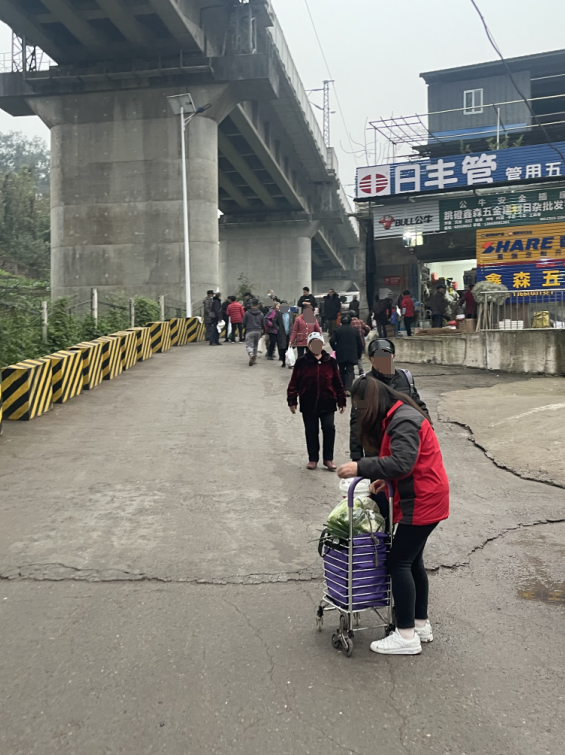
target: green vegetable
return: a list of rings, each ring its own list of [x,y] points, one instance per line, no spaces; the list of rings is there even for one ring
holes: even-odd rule
[[[385,520],[379,512],[376,504],[369,498],[355,498],[352,515],[353,521],[353,536],[372,533],[385,531]],[[349,526],[348,503],[347,499],[345,499],[335,507],[329,516],[326,525],[327,532],[330,537],[349,539]]]

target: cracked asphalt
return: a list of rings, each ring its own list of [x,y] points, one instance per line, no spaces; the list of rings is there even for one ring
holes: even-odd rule
[[[455,408],[436,426],[451,483],[452,515],[433,535],[427,551],[435,641],[419,657],[385,658],[368,652],[377,629],[358,633],[351,660],[331,648],[332,615],[327,615],[323,632],[315,631],[314,613],[322,592],[315,540],[329,510],[340,500],[335,476],[323,470],[308,473],[301,420],[288,412],[284,396],[289,372],[263,359],[249,369],[242,346],[191,345],[160,355],[31,423],[6,423],[0,446],[0,751],[3,755],[108,754],[231,755],[368,753],[407,754],[556,755],[562,752],[565,579],[565,500],[562,488],[521,477],[493,463],[472,441],[473,417],[459,425]],[[501,394],[529,378],[433,365],[408,365],[434,417],[442,393],[495,386]],[[347,415],[338,418],[337,463],[347,459]]]

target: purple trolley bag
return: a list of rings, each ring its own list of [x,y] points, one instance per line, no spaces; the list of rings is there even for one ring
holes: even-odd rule
[[[393,627],[393,610],[390,578],[387,567],[387,557],[392,539],[393,525],[393,487],[387,480],[387,489],[389,505],[389,524],[387,532],[353,536],[353,520],[354,492],[357,485],[363,478],[356,477],[348,489],[349,535],[347,544],[324,544],[323,552],[325,592],[317,611],[317,623],[320,631],[323,625],[324,610],[337,610],[340,614],[339,627],[332,636],[332,645],[337,649],[342,649],[349,658],[352,654],[354,633],[370,627],[360,627],[360,612],[372,609],[381,621],[375,628],[383,627],[386,631]],[[356,629],[352,629],[355,621]]]

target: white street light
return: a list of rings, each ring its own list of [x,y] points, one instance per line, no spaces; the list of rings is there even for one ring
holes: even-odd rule
[[[189,224],[188,211],[187,180],[186,167],[186,143],[185,141],[186,127],[192,118],[208,109],[211,105],[206,105],[197,109],[191,95],[187,93],[167,97],[173,113],[180,116],[181,126],[181,151],[182,173],[183,203],[184,243],[186,302],[186,313],[187,317],[191,317],[192,313],[191,290],[190,265]]]

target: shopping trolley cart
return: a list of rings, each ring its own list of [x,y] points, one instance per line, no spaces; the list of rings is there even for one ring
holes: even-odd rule
[[[390,578],[387,567],[387,557],[392,542],[393,526],[393,487],[387,482],[389,509],[387,531],[353,537],[353,520],[354,492],[357,485],[363,478],[357,477],[351,482],[348,492],[349,535],[347,540],[334,541],[326,539],[322,547],[322,555],[324,562],[324,594],[317,610],[316,620],[320,631],[323,626],[324,612],[336,610],[339,614],[339,626],[333,634],[331,640],[334,648],[343,650],[348,658],[353,654],[353,641],[355,632],[373,628],[384,628],[391,631],[394,627],[394,611]],[[376,614],[380,622],[369,627],[360,627],[361,613],[369,610]]]

